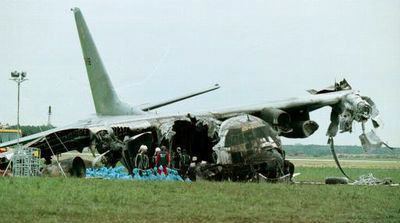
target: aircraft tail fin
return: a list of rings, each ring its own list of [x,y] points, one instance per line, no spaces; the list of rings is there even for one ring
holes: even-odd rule
[[[143,113],[140,109],[135,109],[120,101],[109,78],[109,77],[98,52],[95,44],[92,38],[83,16],[79,8],[72,8],[71,11],[73,11],[79,36],[87,73],[95,106],[96,112],[99,115],[131,115]]]

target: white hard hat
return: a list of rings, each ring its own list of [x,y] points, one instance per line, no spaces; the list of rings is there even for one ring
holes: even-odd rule
[[[158,147],[156,147],[155,152],[161,152],[161,149]]]
[[[141,145],[139,151],[147,151],[148,149],[149,148],[145,145]]]
[[[192,159],[192,161],[197,161],[197,157],[195,156],[193,156]]]

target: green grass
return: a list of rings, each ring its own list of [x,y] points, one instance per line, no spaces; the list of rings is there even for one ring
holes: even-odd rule
[[[317,168],[309,167],[296,167],[295,172],[302,173],[295,179],[298,181],[319,181],[323,182],[326,177],[341,177],[343,176],[339,169],[335,167],[321,167]],[[389,169],[359,168],[343,168],[346,174],[351,178],[355,180],[360,176],[372,173],[374,177],[381,179],[386,178],[390,178],[396,183],[400,183],[400,169]]]
[[[392,160],[372,159],[368,160],[362,159],[357,160],[355,159],[340,159],[340,163],[343,168],[356,168],[379,169],[400,169],[400,160]],[[298,167],[314,167],[318,168],[323,167],[337,167],[337,166],[333,158],[309,158],[287,157],[287,159],[294,163]]]
[[[226,182],[220,183],[204,182],[188,183],[166,182],[143,182],[77,179],[49,178],[0,178],[0,199],[1,203],[0,214],[1,222],[157,222],[333,222],[400,222],[400,187],[382,186],[317,185],[260,184],[252,183],[232,183]],[[323,179],[326,173],[338,176],[333,168],[298,168],[304,180]],[[378,173],[382,176],[395,176],[395,180],[400,178],[397,170],[382,170]],[[357,169],[348,174],[358,174]]]

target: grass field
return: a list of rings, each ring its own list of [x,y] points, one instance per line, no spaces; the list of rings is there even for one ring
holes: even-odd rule
[[[343,176],[339,170],[335,167],[321,167],[317,168],[313,167],[297,167],[295,172],[302,173],[296,177],[296,181],[317,181],[324,182],[326,177],[341,177]],[[346,174],[352,179],[356,179],[362,175],[366,175],[367,174],[372,173],[374,177],[381,179],[387,178],[391,178],[395,183],[400,183],[400,169],[386,169],[378,168],[380,169],[368,168],[343,168]],[[400,186],[398,189],[400,190]]]
[[[340,163],[342,167],[347,168],[362,168],[385,169],[400,169],[400,160],[385,160],[375,159],[371,160],[361,159],[340,159]],[[336,167],[336,164],[333,158],[307,158],[291,157],[287,157],[287,159],[294,163],[296,166],[303,167]]]
[[[205,182],[188,183],[115,181],[94,179],[34,178],[0,178],[0,216],[1,222],[159,222],[338,222],[400,222],[400,187],[378,186],[320,185],[235,183],[225,182],[221,183]],[[340,172],[333,167],[318,168],[314,167],[300,166],[296,172],[302,172],[297,180],[310,180],[323,181],[326,176],[340,176]],[[351,177],[372,172],[377,177],[391,177],[395,182],[400,182],[400,169],[351,168],[346,170]]]

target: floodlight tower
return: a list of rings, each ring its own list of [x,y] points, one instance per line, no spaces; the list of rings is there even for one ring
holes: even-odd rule
[[[20,133],[20,124],[19,120],[20,110],[20,87],[21,83],[29,79],[26,78],[27,75],[26,72],[22,71],[22,72],[13,71],[12,73],[11,71],[11,76],[10,80],[15,81],[17,84],[18,88],[17,105],[17,128]]]

